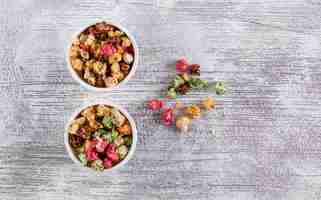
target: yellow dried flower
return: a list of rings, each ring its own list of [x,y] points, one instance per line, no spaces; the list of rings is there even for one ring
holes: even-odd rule
[[[204,109],[208,110],[212,110],[215,106],[215,104],[214,100],[210,97],[206,97],[206,98],[202,100],[201,105]]]
[[[118,62],[116,62],[112,64],[110,68],[112,73],[116,73],[120,71],[120,66]]]
[[[108,31],[108,37],[114,37],[115,36],[115,32],[113,31]]]
[[[82,60],[77,58],[78,59],[75,59],[71,60],[72,67],[76,70],[78,71],[82,71],[83,67],[83,63]]]
[[[119,81],[123,80],[125,76],[123,72],[119,71],[117,72],[113,72],[112,71],[111,76],[115,78]]]
[[[185,111],[185,113],[193,119],[196,119],[201,117],[201,110],[197,105],[193,105],[188,107],[187,107]]]
[[[191,119],[189,117],[185,116],[180,116],[182,117],[178,117],[176,121],[176,128],[182,132],[187,132],[190,124],[191,123]]]
[[[129,41],[128,37],[123,37],[121,38],[122,42],[122,46],[127,47],[129,47],[131,44],[130,39]]]
[[[122,59],[122,55],[118,53],[116,53],[108,57],[108,61],[111,65],[112,64],[116,62],[120,62]]]

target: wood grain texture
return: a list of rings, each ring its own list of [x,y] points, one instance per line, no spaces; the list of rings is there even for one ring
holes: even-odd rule
[[[144,200],[203,200],[207,199],[224,200],[321,200],[321,40],[321,3],[317,0],[218,0],[214,1],[206,0],[116,0],[112,1],[94,0],[65,1],[33,0],[0,0],[0,91],[1,95],[0,102],[0,200],[77,200],[81,199]],[[97,99],[109,99],[126,107],[136,120],[139,132],[137,150],[134,157],[127,166],[112,174],[97,175],[89,173],[72,163],[64,149],[63,130],[67,119],[78,106]],[[85,90],[71,78],[66,67],[65,54],[67,43],[74,32],[93,20],[102,18],[112,19],[125,25],[134,36],[140,48],[140,63],[135,77],[126,85],[110,93],[96,93]],[[198,122],[201,126],[193,126],[191,137],[180,137],[174,130],[160,126],[156,117],[144,109],[144,103],[147,99],[160,96],[173,76],[173,63],[176,57],[186,55],[195,63],[201,64],[204,78],[210,80],[226,80],[230,87],[229,93],[224,97],[212,96],[219,102],[216,111],[205,116]],[[193,103],[199,101],[204,92],[194,93],[181,99],[184,103]]]

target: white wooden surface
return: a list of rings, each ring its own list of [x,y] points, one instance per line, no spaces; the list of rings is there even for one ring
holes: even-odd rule
[[[51,0],[0,0],[0,114],[0,200],[78,200],[82,199],[143,200],[203,200],[207,199],[226,200],[321,200],[321,37],[321,4],[319,0],[189,0],[185,1],[163,0],[118,0],[112,1],[94,0]],[[125,106],[135,118],[139,131],[139,139],[135,156],[125,167],[115,173],[98,176],[87,172],[73,163],[68,157],[63,145],[63,129],[67,118],[79,105],[98,99],[108,99]],[[126,26],[136,38],[141,54],[139,67],[135,76],[126,86],[109,93],[95,93],[84,90],[72,79],[66,67],[65,56],[66,45],[73,33],[89,22],[101,18],[116,20]],[[209,80],[226,80],[230,86],[230,93],[224,97],[213,96],[219,104],[216,111],[203,117],[193,129],[191,137],[179,137],[174,130],[159,125],[156,117],[144,109],[144,102],[148,99],[160,96],[173,76],[174,69],[173,60],[182,55],[188,56],[194,63],[201,64],[203,71],[202,76]],[[187,103],[197,102],[205,93],[195,93],[180,99]]]

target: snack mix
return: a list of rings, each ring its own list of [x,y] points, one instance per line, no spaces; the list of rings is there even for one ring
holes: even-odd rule
[[[69,128],[69,142],[75,155],[84,166],[89,167],[97,171],[102,171],[105,169],[111,168],[123,160],[127,155],[132,144],[132,130],[128,120],[118,109],[104,105],[94,105],[96,106],[91,106],[83,110],[72,122]]]
[[[87,83],[95,87],[106,88],[115,86],[123,80],[129,73],[132,67],[134,60],[134,49],[132,43],[127,35],[115,26],[110,25],[105,22],[101,22],[89,27],[78,35],[77,39],[73,42],[69,53],[71,66],[75,70],[79,77]]]

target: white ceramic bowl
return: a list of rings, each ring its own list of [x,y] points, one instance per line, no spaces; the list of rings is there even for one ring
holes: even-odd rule
[[[103,92],[111,91],[112,90],[121,86],[128,82],[129,79],[135,74],[138,64],[139,54],[138,47],[134,38],[129,32],[128,30],[121,25],[117,23],[106,20],[101,20],[93,23],[87,24],[89,25],[74,34],[68,46],[66,54],[66,60],[68,68],[73,78],[85,88],[92,91]],[[73,68],[70,62],[70,60],[69,51],[72,45],[72,43],[79,35],[81,33],[89,27],[100,22],[105,22],[110,25],[114,26],[122,31],[127,35],[131,42],[134,50],[134,61],[130,71],[125,78],[121,82],[116,85],[112,87],[108,87],[104,88],[96,87],[89,84],[85,81],[81,79]]]
[[[136,149],[137,137],[137,130],[136,125],[133,119],[130,115],[125,109],[120,106],[115,104],[108,101],[97,101],[97,102],[86,104],[75,111],[71,116],[69,120],[66,125],[64,133],[64,141],[66,149],[70,157],[73,161],[81,166],[81,167],[86,168],[91,171],[95,171],[96,170],[89,168],[91,167],[84,167],[74,153],[69,143],[69,135],[68,128],[73,120],[79,115],[81,111],[90,106],[97,105],[105,105],[116,108],[127,118],[129,122],[132,129],[132,144],[126,157],[116,165],[111,168],[107,169],[105,169],[101,172],[97,172],[97,173],[101,173],[113,171],[119,168],[124,165],[132,158],[134,153]]]

